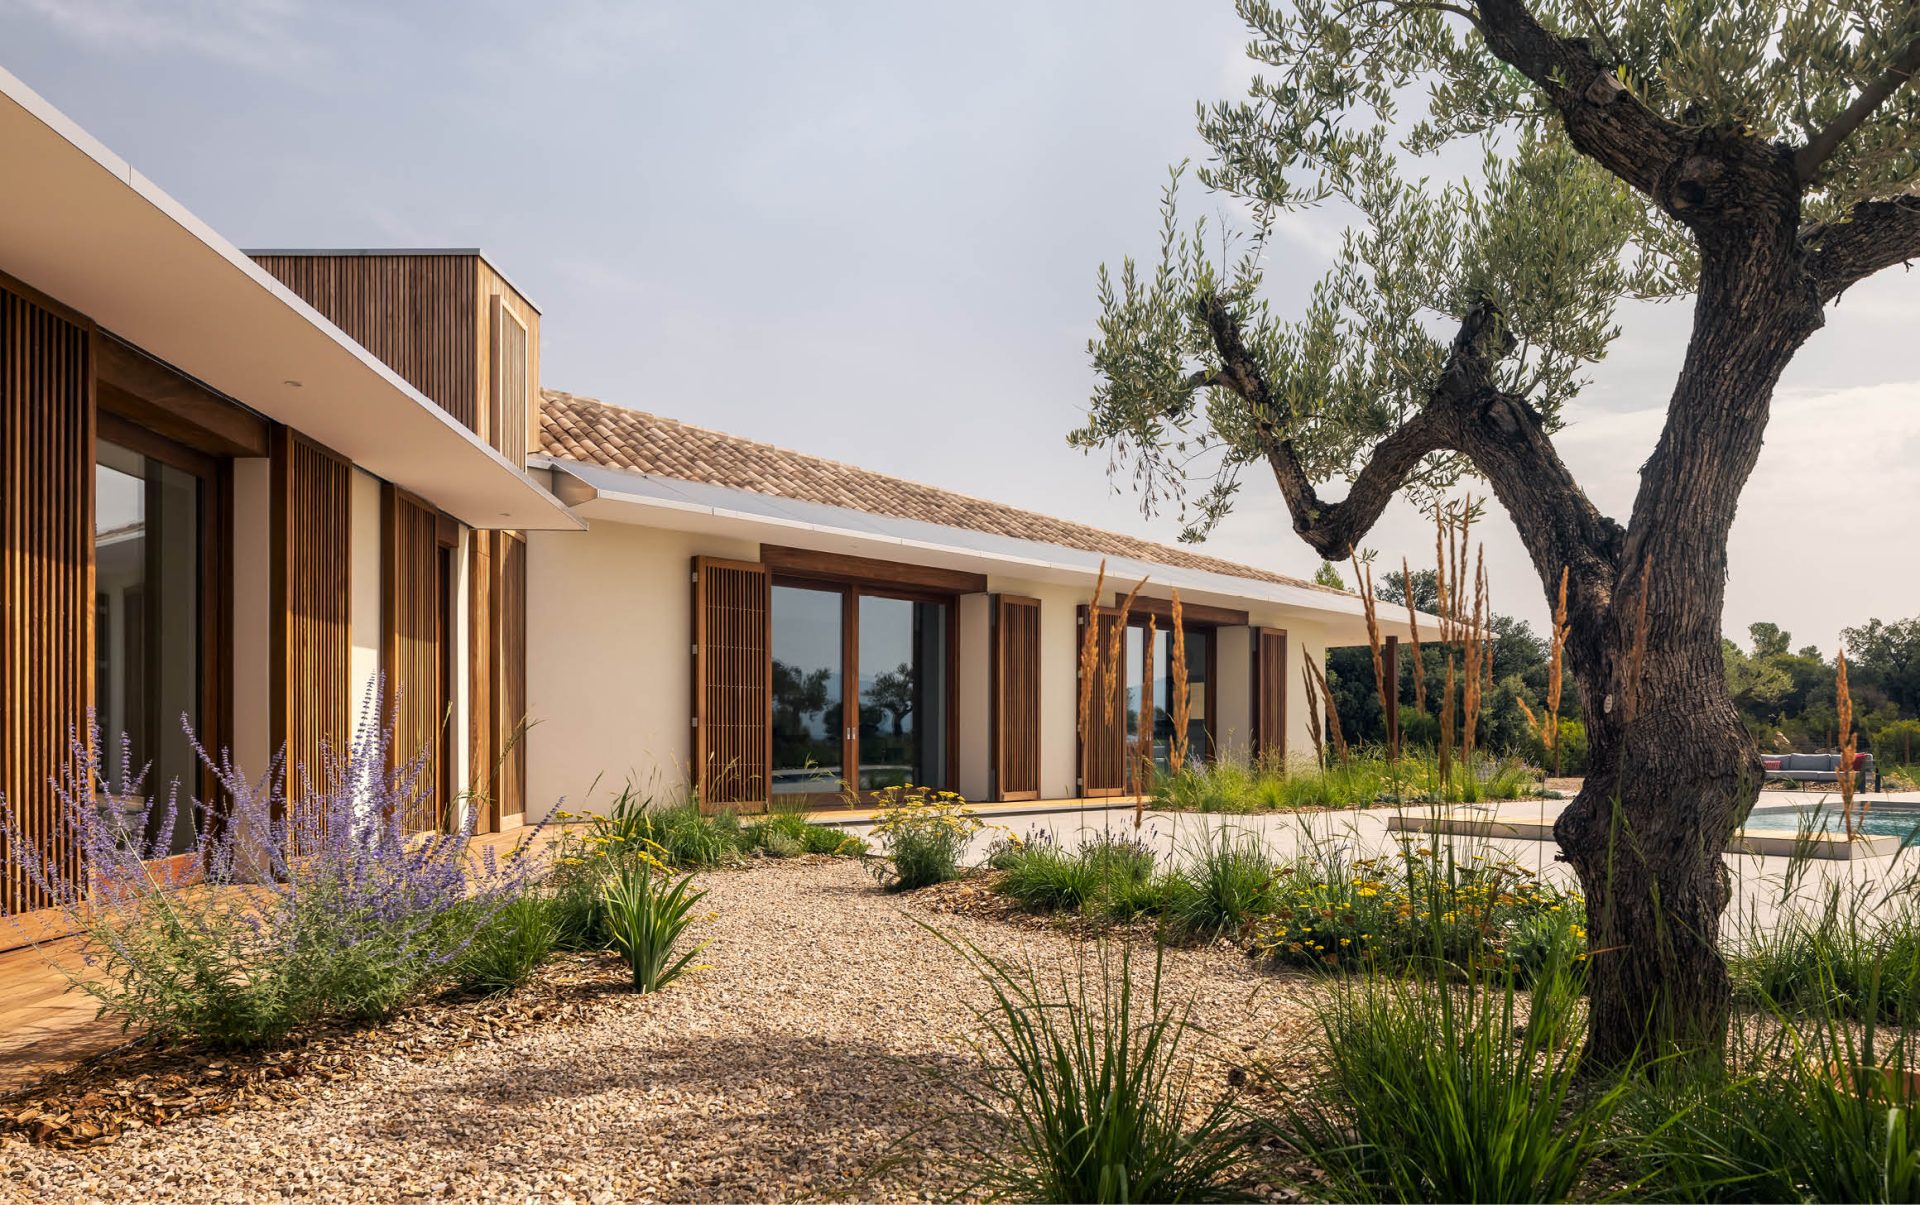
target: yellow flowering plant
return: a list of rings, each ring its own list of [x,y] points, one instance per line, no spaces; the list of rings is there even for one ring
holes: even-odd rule
[[[961,857],[984,825],[958,793],[909,784],[883,788],[874,795],[878,806],[871,836],[884,852],[868,862],[878,880],[890,890],[909,890],[961,877]]]
[[[1300,862],[1283,870],[1275,891],[1272,914],[1255,929],[1254,948],[1277,962],[1327,969],[1362,969],[1387,963],[1433,960],[1463,967],[1511,968],[1523,978],[1557,960],[1585,958],[1584,906],[1580,896],[1545,881],[1512,861],[1477,855],[1459,858],[1450,850],[1404,846],[1395,854],[1346,862],[1324,859]]]

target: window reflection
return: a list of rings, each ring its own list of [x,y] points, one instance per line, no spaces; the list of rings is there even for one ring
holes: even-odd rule
[[[164,815],[149,816],[146,837],[153,849],[181,853],[194,843],[194,819],[189,799],[197,793],[198,761],[180,725],[183,715],[198,731],[201,718],[202,667],[201,614],[201,480],[196,475],[103,439],[97,444],[95,494],[95,713],[116,778],[119,743],[124,733],[134,774],[145,766],[147,793],[163,799],[174,781],[181,783],[181,804],[168,832]],[[145,805],[134,804],[132,822]]]

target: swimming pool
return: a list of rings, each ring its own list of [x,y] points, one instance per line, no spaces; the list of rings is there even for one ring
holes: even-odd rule
[[[1755,807],[1743,826],[1744,830],[1756,834],[1792,836],[1804,831],[1814,834],[1843,834],[1845,829],[1838,802],[1830,802],[1823,805],[1777,806]],[[1910,838],[1920,829],[1920,809],[1909,806],[1879,803],[1862,813],[1856,804],[1853,828],[1856,834]]]

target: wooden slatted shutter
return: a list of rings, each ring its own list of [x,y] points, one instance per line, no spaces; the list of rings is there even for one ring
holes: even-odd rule
[[[530,382],[527,327],[508,307],[505,297],[495,293],[490,306],[490,443],[518,467],[524,467],[527,453]]]
[[[285,751],[287,800],[294,805],[324,785],[326,751],[344,759],[354,704],[350,696],[350,464],[327,449],[287,427],[275,431],[272,464],[273,556],[273,643],[271,725],[275,746]]]
[[[1127,673],[1124,632],[1117,632],[1121,618],[1116,610],[1101,607],[1094,616],[1102,663],[1107,659],[1108,649],[1119,649],[1110,698],[1101,691],[1107,674],[1096,668],[1099,677],[1090,687],[1080,682],[1078,697],[1088,699],[1091,715],[1086,726],[1086,738],[1080,746],[1081,795],[1089,797],[1124,794],[1126,781],[1125,716]],[[1090,618],[1088,606],[1079,607],[1077,633],[1083,641]]]
[[[1287,633],[1283,630],[1268,628],[1254,628],[1252,644],[1253,665],[1252,670],[1253,702],[1254,757],[1262,759],[1283,760],[1286,753],[1287,695],[1289,686],[1287,668]]]
[[[503,531],[496,536],[494,619],[497,670],[494,683],[497,761],[495,776],[495,827],[502,827],[510,817],[526,815],[527,636],[527,542],[523,533]]]
[[[445,572],[440,533],[445,520],[434,509],[388,483],[382,490],[382,551],[383,559],[382,652],[389,706],[393,708],[391,760],[397,766],[420,757],[421,771],[407,821],[414,831],[440,831],[450,795],[446,764],[447,725],[446,662],[451,652],[444,624]]]
[[[709,811],[769,802],[772,752],[771,691],[770,577],[764,565],[696,556],[692,569],[694,770],[701,806]]]
[[[93,581],[94,333],[91,325],[0,286],[0,538],[0,626],[0,787],[13,829],[68,875],[78,877],[78,853],[68,841],[49,782],[71,766],[70,733],[86,723],[93,696]],[[0,914],[17,915],[53,904],[31,881],[24,860],[0,845]]]
[[[994,798],[1008,801],[1037,799],[1040,795],[1041,648],[1039,599],[1010,595],[993,595],[992,600],[992,651],[990,668],[991,734],[993,745]]]
[[[470,537],[468,573],[468,738],[469,742],[468,791],[478,813],[473,824],[476,832],[490,832],[498,828],[494,778],[497,759],[494,711],[496,669],[494,653],[494,532],[475,530]]]

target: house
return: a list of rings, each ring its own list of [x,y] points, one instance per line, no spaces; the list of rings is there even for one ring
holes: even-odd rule
[[[1194,750],[1288,755],[1307,746],[1301,663],[1366,637],[1359,598],[1286,578],[539,387],[540,309],[479,250],[238,250],[10,75],[0,78],[0,453],[0,623],[0,790],[19,838],[62,852],[50,781],[69,762],[69,730],[92,713],[153,775],[212,796],[178,721],[256,772],[285,749],[295,803],[328,748],[341,749],[374,682],[397,691],[398,747],[427,754],[433,788],[415,820],[424,830],[464,814],[481,831],[514,828],[564,796],[581,806],[596,774],[637,772],[692,784],[716,808],[814,801],[909,780],[1004,800],[1110,795],[1129,790],[1122,746],[1148,709],[1163,754],[1169,735],[1170,593],[1183,598]],[[1125,668],[1081,749],[1077,677],[1080,630],[1090,621],[1125,650]],[[0,851],[0,913],[28,915],[46,904],[11,849]],[[1125,633],[1116,633],[1115,595],[1148,578]],[[157,845],[184,851],[195,838],[186,816]],[[1088,606],[1103,560],[1106,592]]]

